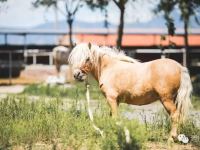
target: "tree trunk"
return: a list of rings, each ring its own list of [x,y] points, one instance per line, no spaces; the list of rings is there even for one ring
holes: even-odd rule
[[[69,51],[70,49],[69,53],[71,53],[73,46],[72,34],[73,30],[72,26],[73,24],[73,18],[72,20],[71,16],[69,16],[68,20],[67,20],[69,28]],[[65,81],[69,83],[73,82],[72,67],[73,66],[69,65],[69,68],[67,72],[67,81]]]
[[[123,5],[120,9],[120,22],[118,28],[118,32],[117,43],[116,43],[118,48],[121,48],[122,44],[122,37],[123,39],[122,35],[123,37],[124,22],[124,15],[125,9]]]
[[[68,21],[69,31],[69,46],[70,52],[72,50],[73,46],[72,33],[72,29],[73,31],[72,27],[73,21],[72,19],[68,19],[67,23]]]
[[[184,21],[184,41],[186,53],[186,67],[188,67],[189,69],[190,65],[190,56],[189,49],[188,34],[188,21]]]

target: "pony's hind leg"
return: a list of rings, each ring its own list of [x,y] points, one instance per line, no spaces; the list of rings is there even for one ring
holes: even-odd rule
[[[162,98],[161,101],[167,111],[170,116],[171,120],[171,128],[170,135],[168,140],[173,141],[175,137],[176,139],[177,137],[177,132],[179,120],[179,115],[177,110],[176,105],[173,100],[173,98],[168,99],[170,98],[165,99],[167,98]]]

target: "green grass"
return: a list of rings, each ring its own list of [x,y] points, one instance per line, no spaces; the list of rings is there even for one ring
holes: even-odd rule
[[[42,143],[55,149],[61,145],[62,149],[72,148],[73,149],[80,149],[86,147],[93,150],[99,149],[103,150],[116,149],[145,149],[145,144],[147,141],[154,142],[161,142],[165,143],[168,137],[170,129],[170,121],[165,111],[157,113],[151,123],[142,124],[135,120],[128,120],[121,117],[121,122],[124,123],[120,126],[116,125],[116,120],[113,120],[109,115],[109,108],[103,95],[101,94],[97,83],[92,79],[90,89],[91,99],[94,99],[95,105],[94,110],[95,122],[98,127],[104,131],[105,138],[103,138],[95,131],[88,117],[85,96],[85,87],[84,83],[75,83],[75,85],[69,88],[59,85],[50,86],[42,84],[37,85],[37,84],[26,87],[23,93],[16,95],[11,95],[4,99],[0,100],[0,149],[4,149],[11,148],[16,145],[21,145],[30,149],[35,146],[36,143]],[[190,139],[191,143],[200,147],[200,127],[196,127],[194,119],[190,118],[186,123],[180,126],[180,133],[186,134]],[[132,141],[128,145],[125,140],[124,127],[125,125],[130,131]],[[195,109],[199,110],[199,97],[193,97],[192,103]],[[129,111],[127,105],[120,106],[120,111]],[[31,96],[37,96],[36,100]],[[200,121],[200,116],[196,116]]]
[[[80,83],[76,82],[71,88],[66,88],[62,85],[54,85],[38,84],[34,84],[27,86],[22,94],[24,94],[36,96],[42,96],[59,97],[71,99],[85,99],[85,95],[86,89],[84,83]],[[91,83],[90,88],[91,99],[95,100],[102,99],[100,100],[105,100],[105,98],[102,94],[96,82],[92,81],[92,85]],[[192,104],[194,108],[195,109],[200,110],[200,97],[196,96],[193,96],[192,99]]]
[[[154,118],[152,122],[153,123],[148,123],[146,126],[149,134],[147,135],[149,136],[148,139],[149,141],[158,142],[166,142],[170,131],[170,123],[171,125],[170,119],[166,111],[162,111],[158,113],[157,113]],[[180,124],[178,132],[180,134],[185,134],[190,139],[190,143],[198,147],[200,147],[200,127],[198,124],[200,123],[198,122],[200,119],[200,115],[196,115],[187,119],[184,123]]]
[[[196,120],[192,119],[188,119],[185,123],[180,126],[180,133],[184,133],[185,135],[189,137],[190,141],[190,143],[191,143],[199,147],[200,149],[200,126],[197,127],[196,124],[197,124]],[[200,116],[196,116],[196,118],[199,122],[200,119]]]
[[[170,129],[170,120],[167,113],[166,114],[165,110],[163,110],[155,114],[155,116],[153,118],[151,123],[146,123],[146,128],[149,133],[149,135],[148,140],[154,142],[166,142],[168,138]]]
[[[42,96],[59,97],[64,97],[70,99],[74,99],[76,98],[81,99],[85,99],[86,88],[84,83],[76,82],[75,82],[72,87],[68,88],[67,88],[62,85],[56,85],[38,84],[34,84],[27,86],[22,94],[33,95],[38,96]],[[96,81],[92,80],[89,82],[91,83],[90,87],[91,99],[95,99],[93,100],[100,99],[105,99],[100,90]]]
[[[79,149],[83,147],[87,147],[87,149],[125,149],[130,147],[134,147],[136,149],[144,148],[144,144],[147,140],[145,126],[141,124],[135,120],[129,121],[123,118],[123,125],[127,126],[130,131],[132,140],[130,144],[127,144],[124,137],[125,137],[123,126],[116,125],[115,121],[109,117],[109,113],[107,107],[105,103],[100,103],[98,109],[102,109],[95,111],[95,121],[96,125],[100,127],[104,132],[105,137],[103,138],[94,130],[86,112],[85,107],[82,107],[82,109],[78,109],[77,105],[74,101],[66,110],[65,105],[65,101],[59,98],[46,101],[45,99],[41,99],[36,101],[32,101],[26,96],[10,96],[0,101],[0,145],[1,145],[0,149],[4,149],[12,147],[16,145],[25,145],[30,147],[34,146],[35,143],[40,142],[46,143],[48,145],[54,145],[56,148],[56,143],[62,144],[63,149],[69,147],[73,149]],[[101,110],[105,108],[104,112]]]

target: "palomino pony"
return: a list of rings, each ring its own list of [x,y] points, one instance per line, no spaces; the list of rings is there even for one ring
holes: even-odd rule
[[[70,51],[70,49],[63,46],[58,46],[54,48],[53,51],[53,56],[54,64],[56,65],[56,69],[59,74],[60,70],[61,65],[68,64],[68,58]]]
[[[177,138],[177,130],[179,121],[183,120],[185,116],[188,112],[189,107],[191,106],[191,102],[190,98],[192,90],[191,82],[189,74],[187,69],[175,61],[170,59],[160,59],[148,62],[142,63],[127,56],[123,53],[111,48],[105,47],[100,47],[96,45],[87,44],[83,43],[84,44],[78,44],[72,51],[69,57],[69,62],[72,66],[74,70],[73,74],[75,79],[81,81],[85,80],[88,73],[91,73],[98,82],[101,90],[105,96],[110,106],[112,115],[115,116],[117,115],[117,108],[120,103],[124,103],[136,105],[143,105],[151,103],[157,100],[160,100],[170,116],[172,121],[172,125],[170,133],[170,136],[168,140],[173,141],[173,138]]]

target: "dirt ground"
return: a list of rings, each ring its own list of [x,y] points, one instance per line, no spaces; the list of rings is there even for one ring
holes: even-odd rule
[[[49,76],[53,76],[57,75],[57,73],[55,67],[56,66],[42,65],[28,65],[30,66],[26,66],[24,70],[22,70],[19,77],[17,78],[13,78],[11,81],[11,83],[16,85],[17,84],[30,84],[44,82],[47,77]],[[8,78],[4,79],[6,78],[0,78],[0,85],[8,85],[10,83]]]
[[[199,150],[198,148],[192,145],[188,144],[186,145],[174,144],[171,146],[166,145],[168,144],[158,143],[147,143],[146,145],[146,149],[149,150]],[[37,143],[32,146],[32,150],[52,150],[53,148],[57,150],[72,150],[74,149],[67,147],[69,148],[63,148],[63,144],[57,144],[57,145],[41,143]],[[13,150],[24,150],[28,149],[28,146],[21,147],[23,146],[15,146],[14,145]],[[83,147],[85,148],[81,148],[80,150],[87,150],[87,148]],[[23,148],[25,147],[26,147],[27,148]]]
[[[181,144],[183,145],[177,144],[172,144],[172,146],[168,146],[166,142],[166,144],[162,143],[155,143],[151,142],[150,144],[150,142],[146,144],[147,148],[147,150],[199,150],[199,148],[194,146],[190,144],[185,145]]]
[[[23,91],[25,87],[25,85],[13,85],[9,86],[5,85],[4,86],[0,86],[0,94],[13,94],[11,93],[15,94],[23,92]]]
[[[1,94],[20,93],[24,90],[25,86],[29,84],[40,83],[44,82],[47,78],[49,76],[56,76],[57,74],[55,67],[56,66],[40,65],[28,65],[30,66],[26,66],[24,70],[22,70],[19,77],[17,78],[12,78],[11,82],[11,86],[9,78],[0,78],[0,90],[1,98],[3,95]]]

